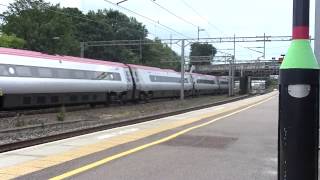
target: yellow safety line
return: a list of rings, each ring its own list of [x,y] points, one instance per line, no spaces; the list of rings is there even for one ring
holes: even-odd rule
[[[177,137],[195,129],[206,126],[216,121],[233,115],[251,108],[259,105],[268,101],[274,97],[270,97],[267,99],[262,101],[255,104],[239,110],[223,116],[212,120],[202,124],[191,127],[161,139],[141,146],[128,150],[112,156],[103,159],[90,164],[84,166],[74,170],[72,170],[63,174],[49,179],[50,180],[61,180],[75,175],[86,171],[99,166],[107,163],[111,161],[131,154],[142,150],[161,143],[171,140]]]

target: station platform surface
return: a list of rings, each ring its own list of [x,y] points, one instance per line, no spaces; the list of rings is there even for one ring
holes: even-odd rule
[[[0,179],[98,179],[157,179],[161,180],[180,179],[209,179],[226,180],[259,179],[263,180],[276,179],[277,171],[277,124],[278,104],[277,91],[267,94],[254,97],[231,103],[146,122],[99,132],[40,145],[0,154]]]

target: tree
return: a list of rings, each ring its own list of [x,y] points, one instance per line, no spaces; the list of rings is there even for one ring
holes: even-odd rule
[[[217,50],[212,44],[204,43],[206,44],[196,43],[192,43],[191,46],[190,59],[191,65],[209,65],[213,59],[217,52]]]
[[[59,5],[54,6],[41,0],[17,0],[10,5],[7,11],[3,13],[3,20],[2,31],[7,34],[10,35],[14,34],[18,37],[24,39],[26,42],[24,47],[29,50],[39,51],[51,54],[71,54],[77,49],[75,45],[78,46],[78,42],[73,35],[72,26],[70,18],[62,14],[57,13],[60,9]]]
[[[148,40],[150,44],[143,46],[143,57],[140,63],[143,64],[150,66],[158,67],[163,68],[169,68],[177,70],[179,70],[180,66],[180,57],[165,44],[161,43],[161,41],[157,39],[155,40],[156,41]]]
[[[1,30],[8,35],[14,35],[18,38],[24,39],[26,43],[22,44],[24,49],[52,54],[79,56],[80,52],[80,42],[99,41],[124,40],[140,40],[149,41],[148,45],[141,45],[142,50],[140,53],[140,47],[136,46],[105,46],[87,47],[85,50],[85,57],[88,58],[126,63],[142,64],[167,68],[177,68],[179,63],[179,59],[178,55],[167,46],[163,44],[158,40],[153,41],[147,39],[148,32],[144,25],[132,17],[129,17],[119,11],[103,9],[104,10],[91,11],[84,13],[76,8],[61,8],[59,4],[54,5],[41,0],[15,0],[2,15],[2,19]]]
[[[78,40],[82,42],[95,41],[127,40],[132,40],[145,39],[148,33],[144,26],[140,23],[134,18],[130,18],[123,14],[118,11],[110,10],[98,10],[97,12],[89,11],[85,18],[87,18],[95,21],[83,21],[79,27],[76,32]],[[138,62],[140,56],[138,51],[134,50],[132,46],[102,46],[98,47],[90,47],[85,50],[85,57],[97,59],[103,59],[126,63]]]
[[[0,47],[12,48],[21,49],[24,47],[25,43],[24,39],[18,38],[15,36],[14,35],[10,36],[3,34],[1,35],[0,36]]]

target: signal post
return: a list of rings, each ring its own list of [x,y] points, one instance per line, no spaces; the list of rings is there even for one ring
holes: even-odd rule
[[[310,4],[309,0],[293,0],[293,39],[290,47],[280,68],[279,103],[278,147],[278,180],[318,180],[318,157],[319,131],[318,127],[319,115],[319,66],[310,45],[309,36],[309,8]]]

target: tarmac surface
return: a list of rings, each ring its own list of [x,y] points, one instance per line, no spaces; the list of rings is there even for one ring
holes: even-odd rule
[[[16,179],[49,179],[53,177],[60,179],[64,178],[85,180],[90,179],[131,180],[143,179],[162,180],[192,180],[196,179],[213,180],[269,180],[277,178],[277,138],[278,96],[274,96],[268,100],[259,104],[246,108],[212,122],[217,117],[211,118],[206,118],[199,121],[162,132],[134,141],[123,144],[78,158],[22,176]],[[177,135],[176,137],[145,147],[146,144],[153,143],[195,126],[200,126],[198,127]],[[66,176],[68,172],[75,173],[71,176]],[[144,147],[136,151],[132,150],[138,147]],[[127,155],[122,153],[130,151]]]
[[[98,177],[106,179],[156,179],[160,180],[167,179],[181,180],[194,179],[242,180],[246,179],[259,180],[264,180],[276,179],[277,155],[277,102],[275,97],[273,100],[259,106],[240,113],[205,127],[190,132],[175,139],[125,158],[103,165],[97,168],[73,177],[75,179],[89,179],[93,177]]]

